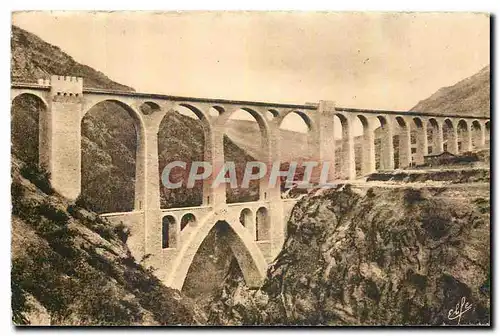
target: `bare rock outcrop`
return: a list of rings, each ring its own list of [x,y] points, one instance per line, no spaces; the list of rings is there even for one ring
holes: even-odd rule
[[[268,270],[267,280],[260,290],[248,290],[240,277],[229,274],[219,297],[212,305],[209,318],[211,324],[307,325],[455,325],[459,322],[452,310],[463,300],[472,307],[460,317],[460,324],[478,323],[487,324],[490,318],[489,311],[490,304],[489,283],[490,266],[489,201],[482,199],[450,198],[433,196],[429,191],[409,188],[390,189],[376,188],[364,192],[351,190],[348,186],[341,191],[329,190],[320,195],[306,197],[297,204],[288,223],[288,235],[282,251]]]

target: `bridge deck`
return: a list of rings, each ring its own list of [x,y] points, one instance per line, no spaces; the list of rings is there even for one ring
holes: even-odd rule
[[[280,103],[256,101],[233,100],[214,98],[205,98],[165,95],[167,94],[144,93],[132,91],[126,91],[110,90],[91,88],[84,88],[83,93],[102,95],[112,95],[126,97],[146,98],[173,101],[185,101],[203,103],[241,105],[263,107],[285,108],[301,110],[317,110],[319,104],[298,104]],[[352,113],[381,114],[397,115],[416,116],[439,117],[485,119],[490,119],[490,116],[474,116],[451,114],[443,114],[420,111],[387,110],[379,109],[365,109],[345,107],[335,107],[335,111]],[[11,88],[21,88],[37,89],[45,91],[50,89],[50,86],[33,83],[26,83],[12,82]]]

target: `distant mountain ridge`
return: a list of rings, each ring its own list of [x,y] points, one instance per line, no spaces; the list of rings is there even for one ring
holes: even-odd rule
[[[421,101],[409,111],[436,113],[441,114],[474,115],[484,117],[490,117],[490,66],[488,65],[475,74],[458,82],[451,86],[441,88],[428,98]]]

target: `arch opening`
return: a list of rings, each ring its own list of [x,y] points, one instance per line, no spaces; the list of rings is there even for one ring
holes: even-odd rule
[[[141,166],[136,163],[144,149],[143,142],[143,126],[138,113],[129,106],[117,100],[105,100],[97,103],[85,112],[80,124],[81,130],[81,191],[80,198],[93,210],[99,213],[116,212],[124,212],[142,208],[142,200],[139,193],[141,184],[139,184],[145,173],[140,171]]]
[[[424,164],[424,156],[427,155],[428,146],[427,143],[427,130],[424,126],[424,124],[420,118],[414,117],[411,124],[411,142],[412,164],[418,166]]]
[[[160,106],[157,104],[153,102],[149,102],[149,101],[141,104],[139,108],[142,114],[146,115],[150,115],[156,112],[161,110]]]
[[[335,174],[336,178],[343,179],[349,179],[348,173],[349,155],[349,145],[350,129],[349,121],[346,116],[340,113],[336,113],[333,117],[334,134],[335,144],[334,142],[335,150]]]
[[[257,256],[261,252],[257,250],[251,250],[257,246],[249,246],[241,235],[242,232],[237,233],[238,230],[227,222],[219,220],[211,227],[209,231],[200,243],[191,261],[187,258],[179,263],[188,268],[182,285],[182,293],[194,299],[199,304],[203,305],[212,301],[212,295],[220,291],[225,276],[230,272],[236,276],[242,276],[248,287],[254,287],[262,280],[265,270],[265,262],[261,265]],[[242,226],[240,230],[245,230]]]
[[[266,241],[270,239],[270,220],[269,216],[268,211],[265,207],[261,207],[257,210],[256,215],[256,240],[259,241]]]
[[[375,166],[376,170],[384,170],[393,169],[394,165],[394,153],[393,136],[392,131],[390,127],[388,119],[384,116],[379,115],[376,118],[374,133],[375,143]]]
[[[176,221],[174,217],[170,215],[162,217],[162,249],[169,248],[176,248],[178,242]]]
[[[188,213],[182,216],[180,226],[181,232],[186,226],[195,227],[197,226],[197,220],[194,214],[190,213]]]
[[[210,117],[216,118],[218,117],[225,112],[224,108],[220,106],[215,105],[210,107],[209,112]]]
[[[270,121],[271,121],[275,118],[278,118],[279,116],[279,112],[277,110],[273,109],[269,109],[266,113],[266,118]]]
[[[267,124],[264,117],[254,110],[245,107],[232,112],[224,124],[224,162],[234,162],[236,178],[236,188],[231,187],[230,183],[226,183],[226,203],[233,203],[252,202],[258,200],[264,196],[260,194],[265,192],[265,186],[261,183],[264,181],[250,180],[248,189],[242,187],[243,178],[247,162],[254,161],[268,162],[269,152],[269,144]],[[227,172],[225,177],[230,177],[230,172]]]
[[[289,169],[292,163],[296,163],[295,173],[293,177],[293,181],[303,181],[305,169],[304,162],[315,160],[311,153],[312,147],[312,134],[311,130],[312,126],[311,121],[307,115],[301,111],[292,110],[284,113],[278,121],[279,126],[280,148],[280,159],[281,161],[280,170],[285,171]],[[282,177],[280,181],[280,189],[282,192],[282,197],[289,197],[287,190],[291,189],[286,183],[286,178]]]
[[[46,135],[45,123],[43,117],[46,115],[47,107],[41,98],[33,94],[23,93],[13,99],[11,107],[11,153],[26,163],[36,165],[42,165],[46,170],[48,167],[48,158],[39,158],[44,156],[43,147],[44,143],[39,143],[45,141]]]
[[[482,142],[482,137],[483,135],[480,123],[476,120],[474,120],[471,124],[470,132],[471,132],[472,149],[476,149],[475,150],[483,148],[484,144]]]
[[[250,209],[246,208],[240,212],[239,222],[240,220],[241,225],[247,228],[249,228],[252,224],[252,212]]]
[[[450,119],[445,119],[442,126],[443,134],[443,150],[452,153],[456,153],[456,147],[455,149],[456,142],[453,123]]]
[[[468,128],[467,123],[464,119],[462,119],[458,122],[457,126],[458,142],[458,151],[459,153],[463,153],[469,151],[470,151],[469,144],[469,132]]]
[[[361,115],[357,115],[353,120],[353,136],[355,140],[355,162],[356,176],[360,177],[369,173],[373,171],[374,167],[371,167],[371,160],[373,160],[373,140],[371,136],[370,126],[368,120],[365,116]]]
[[[411,164],[411,151],[410,146],[411,142],[410,133],[409,127],[403,117],[397,116],[394,123],[395,127],[394,146],[394,167],[401,169],[408,168]]]
[[[309,132],[312,128],[312,123],[309,117],[305,113],[301,111],[293,110],[286,113],[280,122],[279,126],[281,130],[286,130],[305,134]],[[271,112],[275,110],[269,110],[268,112],[273,113]]]
[[[441,143],[442,139],[440,139],[440,127],[436,119],[432,118],[429,118],[426,125],[427,131],[427,138],[428,146],[427,153],[430,154],[438,154],[442,152],[442,145]]]
[[[210,125],[206,117],[199,109],[194,106],[186,104],[179,104],[169,111],[165,115],[160,123],[157,135],[158,143],[158,153],[160,200],[160,207],[163,209],[183,207],[199,206],[204,203],[204,198],[209,196],[204,194],[204,181],[200,180],[195,181],[194,188],[188,188],[187,184],[190,170],[193,162],[198,161],[208,161],[209,154]],[[185,169],[181,167],[173,167],[170,172],[169,178],[172,183],[182,182],[180,188],[169,188],[164,185],[161,180],[163,171],[166,165],[175,161],[179,161],[187,163]],[[198,173],[202,172],[204,168],[199,168]]]

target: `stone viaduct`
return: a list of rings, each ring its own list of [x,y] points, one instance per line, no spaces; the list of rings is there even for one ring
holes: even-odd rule
[[[102,214],[111,221],[122,222],[130,228],[131,235],[127,243],[136,259],[149,255],[148,263],[157,269],[157,275],[170,287],[181,289],[192,261],[199,247],[211,229],[219,222],[229,227],[224,237],[235,255],[248,285],[256,287],[260,285],[265,276],[267,266],[280,250],[284,241],[287,219],[296,201],[292,199],[281,199],[281,188],[268,186],[264,178],[260,185],[260,199],[255,202],[226,204],[225,188],[210,188],[211,180],[204,181],[203,204],[198,207],[164,209],[160,208],[160,186],[158,152],[158,130],[163,117],[181,106],[190,109],[202,122],[205,134],[205,147],[204,160],[210,162],[215,169],[224,163],[223,135],[226,123],[233,113],[241,109],[251,114],[259,125],[265,154],[261,161],[271,163],[280,160],[280,124],[289,113],[297,113],[308,126],[307,140],[311,158],[334,166],[335,159],[341,160],[340,171],[330,169],[328,177],[330,181],[337,179],[356,179],[353,125],[357,118],[363,127],[361,164],[362,174],[408,167],[413,164],[423,163],[424,156],[430,153],[440,153],[445,149],[454,154],[484,147],[489,131],[490,118],[424,113],[357,109],[336,107],[333,102],[321,101],[317,104],[300,105],[183,97],[83,88],[83,79],[75,77],[51,76],[50,80],[39,80],[38,84],[11,83],[11,99],[25,95],[37,96],[45,106],[39,117],[39,161],[51,174],[51,182],[55,190],[69,199],[77,199],[81,189],[81,122],[86,113],[95,105],[107,101],[113,101],[124,107],[135,121],[137,139],[135,199],[133,212]],[[335,158],[334,116],[339,117],[342,127],[341,156]],[[380,163],[376,168],[375,151],[375,132],[381,132]],[[398,135],[398,164],[395,168],[393,135]],[[209,109],[216,109],[218,116],[209,115]]]

